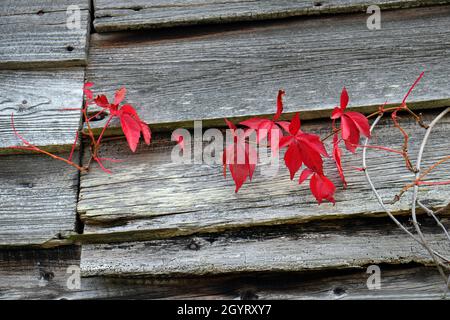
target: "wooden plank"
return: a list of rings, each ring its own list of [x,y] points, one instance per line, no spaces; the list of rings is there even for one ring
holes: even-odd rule
[[[223,117],[231,118],[274,113],[276,93],[280,87],[287,91],[285,111],[289,113],[302,110],[303,118],[329,117],[331,109],[337,104],[342,87],[346,86],[350,93],[350,106],[368,111],[385,102],[398,103],[423,69],[428,73],[409,98],[413,107],[437,107],[450,103],[447,87],[450,64],[450,34],[444,31],[450,28],[450,6],[383,12],[383,26],[379,31],[368,30],[366,26],[367,15],[361,14],[279,22],[192,31],[186,36],[185,28],[177,34],[173,32],[147,32],[143,34],[97,34],[93,37],[86,79],[94,82],[98,91],[111,95],[122,85],[128,89],[127,101],[136,107],[143,120],[151,124],[154,130],[192,125],[192,120],[204,120],[204,126],[223,124]],[[104,125],[104,120],[96,123],[97,128]],[[118,127],[117,120],[111,127]]]
[[[67,246],[58,248],[48,249],[33,250],[27,249],[6,249],[0,250],[0,300],[34,299],[61,299],[66,291],[70,291],[67,285],[71,273],[67,273],[69,266],[79,266],[80,248],[73,246]]]
[[[48,157],[39,155],[2,155],[0,161],[0,247],[23,246],[35,246],[48,247],[67,243],[62,238],[76,231],[76,206],[78,187],[78,172],[66,164]],[[61,156],[68,157],[67,153]]]
[[[71,66],[86,66],[89,39],[90,15],[88,9],[89,0],[79,1],[80,17],[80,26],[76,28],[67,27],[67,20],[71,21],[70,15],[66,11],[70,1],[64,1],[54,5],[49,1],[36,1],[31,5],[22,0],[17,3],[9,0],[0,3],[0,27],[2,31],[0,35],[0,69],[17,68]]]
[[[318,1],[302,0],[298,1],[290,0],[279,1],[275,0],[242,1],[238,0],[188,0],[160,0],[152,1],[138,0],[130,1],[118,0],[114,1],[104,0],[95,0],[95,15],[94,26],[97,32],[117,31],[192,25],[210,23],[225,23],[229,22],[287,18],[298,16],[358,12],[366,12],[368,5],[378,5],[382,9],[405,8],[449,3],[443,0],[378,0],[373,1],[361,0],[340,0]]]
[[[424,299],[440,299],[442,295],[442,280],[433,267],[405,266],[397,267],[385,265],[381,266],[381,290],[368,290],[366,284],[368,275],[365,270],[294,273],[283,273],[232,275],[218,277],[155,279],[139,279],[99,277],[80,278],[81,289],[67,287],[67,283],[71,275],[67,268],[79,265],[80,251],[79,247],[70,246],[56,248],[49,250],[0,250],[0,299],[119,299],[239,299],[243,300],[254,299]]]
[[[81,111],[62,111],[63,108],[81,108],[83,100],[82,88],[84,81],[84,70],[79,68],[65,70],[57,69],[37,71],[30,70],[0,71],[0,80],[2,87],[0,94],[0,153],[11,152],[12,150],[7,148],[11,146],[23,145],[19,138],[14,135],[11,124],[11,114],[14,113],[15,126],[19,133],[25,137],[28,141],[38,146],[42,146],[54,150],[70,150],[81,122]]]
[[[2,0],[0,3],[0,16],[12,15],[31,14],[43,14],[51,12],[62,11],[66,11],[69,6],[73,5],[77,5],[81,10],[85,10],[89,9],[89,0],[78,0],[75,2],[72,0],[61,0],[57,1],[51,0],[36,0],[31,2],[27,0]]]
[[[173,143],[169,143],[166,135],[159,139],[156,135],[150,147],[142,147],[132,155],[124,141],[114,140],[104,145],[102,156],[124,160],[109,167],[114,173],[108,176],[94,164],[89,173],[81,175],[80,192],[77,210],[85,224],[84,234],[80,236],[86,241],[129,241],[190,234],[200,232],[215,232],[230,228],[303,222],[312,220],[362,216],[378,216],[384,214],[366,181],[364,173],[353,169],[361,166],[361,151],[355,155],[343,154],[343,164],[349,186],[347,190],[343,190],[332,159],[325,159],[325,171],[338,187],[335,206],[327,202],[319,206],[306,185],[298,187],[297,180],[291,182],[282,160],[280,169],[276,175],[268,177],[260,173],[268,167],[261,164],[256,170],[253,181],[245,186],[235,195],[232,178],[223,179],[221,164],[178,164],[171,161]],[[373,149],[368,152],[368,166],[384,200],[391,201],[403,186],[413,180],[413,176],[404,166],[400,156]],[[428,145],[423,168],[448,155],[449,145],[447,138],[450,125],[450,117],[446,116],[437,126]],[[373,137],[373,143],[399,149],[402,143],[401,137],[389,120],[382,122]],[[433,188],[421,188],[419,198],[428,199],[429,206],[440,207],[449,202],[450,185]],[[414,156],[425,131],[406,117],[401,124],[411,135],[410,154]],[[324,135],[330,132],[330,121],[305,122],[301,125],[303,130]],[[410,196],[408,192],[398,203],[389,206],[394,213],[401,214],[410,209]],[[449,175],[450,163],[445,162],[428,179],[438,179]],[[430,121],[436,113],[424,114],[425,121]]]
[[[418,263],[431,264],[432,260],[427,251],[409,237],[387,218],[382,219],[360,219],[320,222],[278,228],[270,227],[198,236],[192,236],[150,241],[113,244],[92,244],[83,246],[81,256],[81,271],[84,276],[149,276],[153,277],[168,276],[201,276],[213,274],[220,274],[254,272],[286,272],[311,270],[359,268],[366,265],[387,263],[391,264]],[[432,219],[421,219],[421,225],[431,246],[447,257],[450,253],[450,245],[442,232]],[[448,227],[448,220],[442,221]]]

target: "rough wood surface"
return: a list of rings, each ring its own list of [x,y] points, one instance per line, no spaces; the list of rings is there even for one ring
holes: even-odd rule
[[[14,1],[9,0],[0,2],[0,30],[0,68],[18,68],[41,67],[70,66],[86,66],[89,39],[90,15],[88,9],[89,0],[78,1],[74,3],[70,1],[35,1],[31,4],[27,1]],[[66,12],[68,5],[78,4],[80,11],[80,28],[68,28],[67,23],[69,16]]]
[[[427,251],[411,239],[391,221],[387,218],[381,219],[357,219],[334,221],[325,221],[279,228],[270,227],[209,235],[184,237],[162,240],[113,244],[92,244],[83,246],[81,256],[81,271],[84,276],[185,276],[252,272],[295,271],[352,268],[381,263],[400,264],[412,262],[430,264],[432,260]],[[421,225],[431,246],[446,256],[450,255],[450,245],[434,221],[429,218],[421,220]],[[444,224],[449,227],[448,220],[443,220]]]
[[[36,0],[32,1],[26,0],[2,0],[0,3],[0,16],[12,15],[29,14],[38,14],[52,12],[62,11],[66,12],[67,8],[72,5],[76,5],[82,10],[89,9],[89,0],[60,0],[56,1],[52,0]]]
[[[250,1],[232,0],[169,0],[158,0],[154,1],[136,0],[131,1],[117,0],[113,1],[107,0],[95,0],[95,15],[94,26],[97,32],[102,32],[124,30],[131,30],[211,23],[223,23],[228,22],[283,18],[296,16],[356,12],[366,12],[368,5],[378,5],[381,9],[405,8],[449,3],[445,0],[377,0],[373,1],[361,0],[329,0],[325,1],[297,0],[254,0]]]
[[[41,246],[46,247],[64,243],[64,240],[58,240],[68,235],[75,232],[77,195],[78,189],[78,173],[66,164],[41,155],[1,155],[0,160],[0,247],[17,246]]]
[[[215,277],[156,279],[139,279],[100,277],[81,278],[81,289],[69,289],[67,285],[70,275],[67,267],[79,265],[80,248],[71,246],[45,250],[0,250],[0,299],[169,299],[297,299],[440,299],[442,295],[442,281],[434,268],[409,265],[398,267],[381,265],[381,290],[368,290],[366,284],[368,276],[365,269],[348,271],[293,273],[248,274]]]
[[[106,175],[95,164],[89,173],[81,176],[78,212],[86,225],[82,238],[87,241],[126,241],[191,234],[197,232],[214,232],[229,228],[302,222],[316,219],[337,218],[356,216],[376,216],[383,213],[366,181],[363,173],[354,169],[361,166],[361,150],[355,156],[347,153],[343,156],[343,164],[349,186],[347,190],[343,190],[332,160],[325,160],[325,170],[338,187],[336,194],[336,205],[325,203],[319,206],[306,186],[299,186],[296,179],[291,182],[282,160],[278,175],[266,177],[261,174],[262,170],[268,170],[267,166],[257,167],[253,181],[245,186],[235,195],[232,178],[223,179],[221,164],[178,164],[171,161],[172,143],[156,136],[150,147],[141,147],[135,155],[130,152],[125,142],[114,140],[104,145],[102,156],[124,160],[123,162],[110,164],[113,175]],[[375,183],[385,200],[391,201],[403,186],[412,181],[413,176],[404,166],[403,160],[397,155],[373,149],[368,151],[368,165]],[[449,154],[450,147],[447,138],[450,125],[450,117],[446,117],[436,127],[427,147],[424,168]],[[374,133],[373,144],[399,149],[402,142],[401,136],[387,119]],[[420,198],[426,200],[430,206],[440,207],[449,202],[450,185],[420,189]],[[416,155],[424,130],[405,116],[401,124],[411,134],[410,155]],[[330,132],[330,121],[303,122],[302,130],[324,135]],[[398,203],[388,206],[398,215],[410,209],[410,195],[408,192]],[[441,179],[450,175],[450,163],[445,162],[428,179]],[[431,121],[433,113],[424,115],[425,121]]]
[[[122,33],[105,35],[97,34],[92,39],[87,79],[94,82],[96,91],[111,94],[121,85],[130,90],[126,100],[136,107],[143,120],[153,125],[152,129],[192,125],[191,120],[203,120],[205,125],[223,124],[223,117],[229,118],[274,113],[276,93],[280,87],[287,91],[285,112],[303,111],[303,118],[329,117],[330,111],[338,102],[340,92],[345,84],[350,93],[350,106],[371,109],[385,102],[398,103],[421,71],[426,70],[426,76],[410,97],[411,106],[436,107],[450,103],[447,87],[450,64],[450,23],[450,6],[383,12],[383,24],[381,30],[368,30],[366,24],[367,15],[359,14],[239,26],[190,30],[186,37],[187,30],[160,32],[154,31],[141,34]],[[113,122],[112,128],[117,127],[119,122]],[[102,126],[105,122],[99,121],[96,126]]]
[[[13,151],[5,148],[24,144],[14,135],[11,125],[11,114],[14,113],[15,126],[19,133],[30,142],[38,146],[44,146],[50,149],[70,149],[75,139],[76,131],[80,128],[81,116],[81,111],[62,111],[63,108],[81,108],[83,99],[82,89],[84,81],[84,70],[80,68],[69,69],[39,70],[30,70],[24,71],[20,70],[0,70],[0,77],[1,88],[0,93],[0,153]]]

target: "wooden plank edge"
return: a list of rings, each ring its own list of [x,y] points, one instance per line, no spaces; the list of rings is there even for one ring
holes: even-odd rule
[[[88,12],[87,16],[86,29],[86,39],[85,37],[86,44],[83,57],[76,59],[71,59],[59,61],[20,61],[22,62],[14,61],[0,61],[0,70],[12,70],[31,69],[35,70],[52,68],[71,67],[87,67],[88,63],[88,59],[89,53],[92,24],[91,5],[91,1],[89,1],[89,8],[79,10],[82,12]],[[58,10],[54,11],[48,11],[52,13],[55,12],[61,12]]]
[[[96,32],[101,33],[123,31],[133,31],[140,30],[190,26],[194,25],[217,24],[222,24],[240,22],[245,22],[263,20],[275,20],[299,17],[322,16],[366,12],[367,8],[370,4],[362,4],[352,5],[344,7],[334,6],[327,7],[317,6],[311,2],[311,7],[302,9],[292,9],[280,12],[273,12],[257,14],[254,13],[250,14],[237,16],[233,15],[228,16],[224,15],[219,17],[209,18],[203,18],[199,20],[191,20],[187,21],[182,19],[157,23],[153,23],[149,22],[145,23],[140,22],[119,24],[112,22],[107,22],[101,21],[101,17],[95,17],[93,24]],[[448,4],[449,0],[425,0],[410,2],[405,1],[401,1],[390,3],[384,3],[378,4],[381,10],[395,10],[412,8],[436,6]]]
[[[194,119],[176,122],[158,123],[148,123],[148,124],[152,132],[170,132],[179,128],[192,129],[194,128],[194,121],[202,121],[202,126],[204,129],[213,128],[221,128],[226,127],[226,125],[223,118],[206,118],[202,119]],[[280,120],[289,120],[298,112],[300,113],[302,121],[324,119],[330,119],[332,110],[331,106],[330,108],[319,108],[312,110],[303,111],[300,109],[296,111],[286,112],[281,115]],[[423,111],[423,112],[435,109],[439,109],[450,106],[450,98],[422,101],[418,101],[408,102],[407,104],[410,109],[419,112]],[[123,136],[123,133],[118,121],[112,121],[110,127],[105,131],[104,136]],[[376,111],[379,109],[380,105],[366,105],[364,106],[352,106],[348,108],[350,110],[360,112],[367,115]],[[237,117],[227,117],[227,119],[235,123],[237,123],[252,117],[272,117],[274,114],[250,114]],[[103,129],[100,125],[99,127],[93,127],[92,130],[97,137]],[[396,103],[390,103],[385,106],[387,108],[399,106],[400,102]],[[87,132],[86,126],[84,126],[84,132]]]
[[[71,243],[89,244],[115,243],[141,241],[160,240],[187,236],[213,234],[218,234],[229,231],[237,231],[253,229],[254,228],[284,226],[313,223],[320,223],[320,221],[325,221],[340,220],[349,221],[353,219],[365,218],[374,219],[385,219],[388,217],[386,213],[382,211],[380,206],[380,212],[368,214],[364,213],[348,215],[342,215],[338,214],[334,215],[320,215],[308,217],[300,217],[273,220],[271,219],[263,221],[253,222],[249,224],[240,223],[232,224],[221,224],[208,227],[186,228],[166,228],[147,230],[137,230],[117,232],[107,232],[107,227],[115,225],[125,224],[131,220],[122,221],[118,220],[115,224],[110,221],[104,224],[97,224],[99,219],[93,221],[97,223],[92,225],[106,228],[106,232],[87,233],[67,235],[65,239]],[[405,217],[409,215],[411,211],[400,211],[391,213],[397,217]],[[418,216],[424,215],[424,211],[418,208],[417,213]],[[444,211],[440,216],[450,216],[450,212]],[[83,213],[79,212],[80,218],[85,224],[86,222],[83,218]]]

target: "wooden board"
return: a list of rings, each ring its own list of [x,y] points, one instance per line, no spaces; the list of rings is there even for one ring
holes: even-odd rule
[[[381,290],[368,290],[366,284],[368,276],[366,270],[321,272],[230,275],[217,277],[158,279],[140,279],[100,277],[80,278],[80,289],[66,286],[73,271],[67,268],[79,266],[80,247],[69,246],[56,248],[49,250],[0,250],[0,299],[159,299],[235,299],[239,300],[260,299],[424,299],[440,299],[442,295],[442,280],[433,267],[404,266],[398,267],[381,265]]]
[[[61,0],[57,1],[51,0],[36,0],[31,2],[27,0],[2,0],[0,3],[0,16],[13,15],[46,13],[50,12],[63,11],[65,12],[69,6],[73,5],[77,5],[81,10],[85,10],[89,9],[89,0],[79,0],[75,1],[71,0]]]
[[[237,195],[230,176],[223,178],[221,164],[179,164],[171,162],[172,142],[156,136],[150,147],[141,147],[135,155],[130,152],[125,142],[114,140],[104,145],[102,156],[122,159],[121,163],[108,164],[113,174],[107,175],[95,164],[89,173],[81,176],[78,211],[85,224],[84,234],[79,237],[86,241],[126,241],[159,238],[203,232],[215,232],[230,228],[303,222],[312,220],[362,216],[379,216],[383,212],[366,181],[364,174],[354,168],[361,167],[361,150],[355,155],[344,154],[343,165],[349,185],[347,190],[343,190],[332,160],[325,160],[325,170],[338,187],[336,194],[336,205],[325,203],[319,206],[306,185],[298,186],[298,177],[291,181],[282,161],[277,176],[263,176],[260,170],[268,170],[267,166],[257,167],[253,181],[243,186]],[[414,178],[405,167],[400,156],[377,150],[368,150],[368,162],[374,181],[384,199],[390,202],[403,186]],[[448,154],[449,148],[447,137],[450,126],[450,117],[446,116],[436,127],[436,131],[432,134],[422,166],[426,168]],[[374,134],[372,143],[398,149],[402,142],[401,137],[389,121],[384,121]],[[431,188],[421,188],[419,198],[428,200],[428,205],[438,207],[445,205],[449,200],[450,185]],[[415,155],[425,130],[406,118],[401,123],[411,135],[410,154]],[[302,130],[324,135],[330,132],[329,121],[303,122]],[[389,206],[393,212],[400,214],[409,210],[411,197],[408,192],[398,203]],[[428,178],[433,179],[448,176],[450,169],[450,162],[445,162]],[[425,121],[430,121],[435,113],[424,115]]]
[[[49,157],[38,155],[1,155],[0,160],[0,247],[23,246],[38,246],[47,247],[66,243],[61,239],[76,231],[76,206],[78,187],[78,172],[62,162],[54,160]],[[65,154],[61,156],[69,156]]]
[[[366,219],[319,222],[281,228],[269,227],[210,235],[183,237],[171,239],[113,244],[96,244],[83,246],[81,256],[81,271],[84,276],[147,276],[151,277],[168,276],[202,276],[210,274],[218,274],[275,271],[279,272],[350,268],[356,268],[368,265],[385,263],[392,264],[400,264],[413,262],[429,264],[432,260],[427,251],[411,239],[387,218],[370,220]],[[435,223],[430,219],[421,219],[421,225],[432,247],[447,257],[450,253],[450,244]],[[448,219],[442,222],[448,227]]]
[[[74,5],[73,1],[58,1],[57,4],[47,0],[34,1],[33,5],[26,1],[15,1],[7,0],[0,3],[0,27],[2,31],[0,35],[0,69],[11,68],[45,67],[68,66],[86,66],[89,39],[90,15],[88,10],[89,0],[78,1],[80,12],[80,26],[76,28],[67,28],[67,21],[71,19],[66,11],[69,5]]]
[[[80,68],[59,69],[32,71],[6,70],[0,71],[0,82],[2,86],[0,93],[0,153],[13,151],[5,148],[22,144],[21,140],[15,136],[11,124],[11,114],[14,114],[15,126],[19,133],[31,143],[38,146],[43,146],[53,150],[70,149],[75,139],[76,133],[81,123],[81,111],[61,111],[65,108],[81,108],[83,99],[82,89],[84,81],[84,70]]]
[[[277,89],[283,88],[287,91],[285,111],[289,113],[302,110],[303,118],[330,117],[330,111],[339,101],[340,92],[345,84],[350,94],[350,106],[368,111],[385,102],[398,103],[422,70],[428,72],[409,98],[412,107],[436,107],[450,104],[447,86],[450,67],[450,33],[444,32],[450,28],[450,6],[436,7],[383,12],[383,25],[381,30],[368,30],[366,26],[367,15],[360,14],[216,28],[165,32],[148,32],[140,34],[121,33],[105,35],[97,34],[93,37],[90,52],[90,63],[87,70],[87,79],[96,83],[95,90],[112,95],[122,85],[128,89],[127,101],[136,107],[143,120],[151,124],[154,130],[160,128],[171,129],[175,127],[192,125],[191,120],[203,120],[204,126],[223,124],[223,117],[231,118],[274,113]],[[96,123],[97,127],[103,126],[105,120]],[[117,120],[111,127],[118,127]]]
[[[201,24],[208,23],[220,23],[269,19],[276,19],[307,15],[332,14],[346,12],[366,12],[368,5],[378,5],[381,9],[404,8],[440,4],[449,2],[444,0],[378,0],[374,1],[360,0],[340,0],[318,1],[302,0],[298,1],[290,0],[281,1],[277,0],[250,1],[232,0],[191,0],[187,1],[179,0],[160,0],[152,1],[138,0],[130,1],[118,0],[114,1],[104,0],[95,0],[95,15],[94,26],[97,32],[102,32],[124,30],[132,30]]]

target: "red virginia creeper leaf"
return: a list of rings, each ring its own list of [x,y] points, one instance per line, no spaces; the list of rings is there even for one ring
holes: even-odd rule
[[[285,91],[284,90],[280,90],[278,91],[277,100],[277,111],[273,118],[273,121],[277,121],[281,115],[283,111],[283,103],[282,98],[283,100],[283,95],[285,95]]]
[[[312,193],[320,205],[324,199],[335,204],[334,195],[336,188],[332,182],[324,175],[319,174],[314,172],[310,180],[310,189]]]
[[[151,137],[151,133],[149,128],[147,124],[141,121],[134,108],[131,105],[127,104],[122,106],[118,113],[123,131],[132,152],[135,152],[142,132],[143,137],[146,144],[150,144]]]
[[[118,105],[124,100],[126,93],[126,89],[127,88],[123,87],[122,88],[118,90],[115,92],[114,103],[112,104],[117,105]]]
[[[303,170],[299,178],[299,184],[301,184],[313,174],[313,171],[307,168]]]
[[[347,186],[347,182],[346,182],[342,166],[341,159],[342,152],[338,145],[339,141],[338,138],[338,134],[335,134],[333,138],[333,151],[332,155],[334,160],[340,177],[343,183],[345,189]]]

